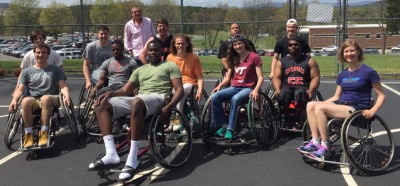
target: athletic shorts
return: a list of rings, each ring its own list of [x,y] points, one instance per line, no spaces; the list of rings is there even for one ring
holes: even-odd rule
[[[51,101],[53,106],[58,107],[60,106],[59,97],[58,95],[47,95],[45,96],[50,96]],[[33,110],[31,111],[35,111],[42,108],[42,103],[41,98],[35,98],[34,97],[35,101],[33,104]],[[31,98],[33,98],[32,96]]]
[[[297,102],[301,102],[305,103],[308,102],[309,97],[307,93],[308,88],[304,86],[283,86],[281,89],[281,91],[279,97],[279,101],[282,103],[289,103],[294,100]]]
[[[113,97],[108,100],[111,105],[112,105],[113,109],[113,119],[117,119],[124,116],[132,114],[131,113],[131,108],[132,100],[135,98],[139,98],[143,100],[145,104],[146,108],[146,114],[145,119],[149,116],[154,115],[158,110],[162,104],[164,100],[164,95],[162,94],[158,94],[154,93],[156,94],[142,95],[138,95],[134,97]]]

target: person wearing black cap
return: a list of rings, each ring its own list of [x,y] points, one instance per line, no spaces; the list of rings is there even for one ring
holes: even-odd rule
[[[286,31],[287,35],[281,39],[276,42],[274,50],[274,54],[271,65],[271,71],[269,77],[271,80],[274,76],[274,70],[278,60],[283,57],[288,55],[288,48],[287,44],[288,42],[288,38],[297,37],[298,35],[298,22],[294,19],[289,19],[287,22],[286,27]],[[301,48],[301,52],[309,56],[310,56],[311,51],[310,47],[306,41],[300,37],[301,41],[300,42],[302,46]]]

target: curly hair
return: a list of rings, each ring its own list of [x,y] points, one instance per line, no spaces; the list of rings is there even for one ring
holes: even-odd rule
[[[186,52],[188,53],[192,53],[193,51],[193,43],[192,45],[191,40],[189,36],[182,34],[174,34],[171,44],[170,48],[171,54],[176,55],[177,55],[177,48],[175,47],[176,39],[179,38],[185,39],[188,45],[187,44]]]

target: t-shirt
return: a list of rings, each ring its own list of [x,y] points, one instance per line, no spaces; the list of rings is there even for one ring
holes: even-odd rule
[[[33,50],[32,50],[25,54],[20,67],[23,69],[27,68],[28,67],[32,66],[37,63],[35,61],[35,56]],[[63,65],[63,64],[62,60],[59,54],[55,51],[51,49],[50,52],[50,54],[47,61],[48,61],[48,64],[54,65],[59,67]]]
[[[286,56],[281,59],[280,59],[282,66],[281,65],[282,75],[282,83],[283,85],[296,86],[304,86],[308,87],[311,81],[311,78],[310,67],[308,63],[310,57],[304,54],[299,57],[299,58],[295,60],[290,56]]]
[[[171,94],[172,90],[172,79],[180,78],[182,77],[179,68],[174,63],[170,62],[163,61],[158,64],[154,65],[150,64],[146,64],[140,67],[133,72],[129,80],[138,86],[139,86],[139,95],[146,95],[154,93],[168,95],[166,94]]]
[[[59,88],[58,83],[62,80],[66,80],[67,78],[62,70],[58,67],[53,65],[50,65],[45,68],[41,69],[38,69],[33,66],[27,68],[22,71],[21,79],[20,79],[19,83],[24,85],[27,86],[29,91],[30,95],[34,97],[38,97],[46,94],[47,95],[57,95],[59,92]]]
[[[90,68],[92,71],[100,67],[103,62],[108,59],[112,57],[113,57],[112,52],[112,42],[110,41],[108,42],[109,44],[105,46],[100,46],[100,42],[99,40],[91,42],[87,45],[82,55],[84,59],[85,58],[88,58],[90,61]]]
[[[106,72],[108,76],[108,84],[111,85],[118,83],[118,84],[123,83],[125,84],[128,80],[133,71],[137,68],[138,68],[138,65],[134,59],[129,57],[124,56],[123,60],[118,61],[113,57],[103,62],[100,68],[102,72]]]
[[[167,57],[167,61],[170,61],[175,63],[179,68],[181,72],[182,76],[182,80],[183,84],[188,83],[190,83],[194,85],[197,85],[197,80],[198,78],[196,74],[199,74],[203,72],[203,70],[202,65],[198,56],[192,53],[187,53],[187,55],[183,58],[180,57],[176,55],[171,54]]]
[[[372,84],[380,81],[380,77],[376,71],[370,67],[364,64],[362,64],[358,70],[351,72],[347,69],[343,70],[338,76],[336,84],[342,87],[342,93],[340,97],[339,102],[353,102],[359,105],[364,105],[366,109],[369,107],[371,98]]]
[[[280,54],[280,58],[284,58],[283,57],[288,55],[288,39],[285,35],[285,37],[277,41],[275,45],[274,52]],[[312,52],[308,44],[304,39],[300,38],[301,40],[300,45],[301,43],[301,52],[305,54]]]
[[[231,81],[231,86],[238,87],[246,87],[253,88],[256,86],[257,82],[257,78],[256,67],[260,67],[262,66],[262,62],[260,57],[255,53],[254,52],[250,52],[246,59],[239,64],[239,65],[234,67],[233,77]]]
[[[173,37],[173,35],[172,34],[168,34],[168,35],[165,41],[164,42],[160,40],[157,36],[158,35],[154,35],[153,38],[153,39],[157,40],[161,43],[161,47],[163,51],[162,60],[166,60],[168,56],[170,53],[170,48]]]

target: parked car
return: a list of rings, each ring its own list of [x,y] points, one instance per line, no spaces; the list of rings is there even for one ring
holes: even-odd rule
[[[392,46],[391,51],[392,53],[399,52],[400,52],[400,45],[397,46],[393,47]]]
[[[274,56],[274,52],[272,51],[266,51],[265,56]]]
[[[322,54],[322,52],[320,51],[312,51],[311,54],[311,56],[321,56]]]
[[[364,54],[379,54],[379,53],[378,49],[364,49]]]
[[[321,51],[324,52],[336,52],[338,49],[336,45],[330,45],[326,47],[323,47]]]
[[[336,51],[322,51],[321,54],[321,56],[335,56],[336,55]]]
[[[255,52],[259,55],[257,56],[265,56],[266,52],[266,50],[258,50]]]

